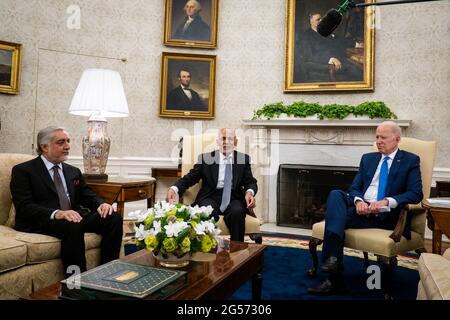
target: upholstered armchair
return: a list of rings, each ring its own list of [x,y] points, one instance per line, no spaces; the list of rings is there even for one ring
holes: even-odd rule
[[[368,267],[368,252],[373,253],[377,257],[377,261],[382,265],[382,287],[384,291],[386,299],[391,299],[390,280],[393,271],[397,263],[397,255],[415,250],[419,254],[424,251],[424,238],[426,219],[426,215],[420,204],[412,204],[403,209],[396,226],[394,230],[374,229],[346,229],[344,247],[363,251],[365,260],[364,266]],[[424,198],[429,198],[430,194],[431,182],[436,151],[436,141],[424,141],[412,138],[403,137],[399,144],[399,148],[413,153],[419,156],[421,160],[421,172]],[[309,249],[312,256],[312,266],[308,273],[310,277],[316,276],[318,265],[317,246],[323,243],[325,222],[323,221],[313,225],[311,239],[309,243]],[[402,236],[404,230],[406,219],[411,219],[411,241]],[[375,144],[373,149],[376,150]]]
[[[420,279],[418,286],[417,300],[450,300],[450,248],[444,252],[442,256],[438,254],[426,253],[422,254],[418,263],[418,268]]]
[[[184,136],[183,141],[182,170],[181,174],[183,176],[189,172],[197,161],[199,154],[213,151],[218,148],[216,142],[217,134],[203,134],[201,135]],[[258,243],[262,243],[262,238],[260,234],[260,220],[255,216],[247,214],[245,222],[245,233],[249,235],[251,239]],[[193,203],[201,186],[201,181],[184,192],[183,197],[183,203],[189,205]],[[222,230],[221,235],[229,235],[229,231],[223,219],[223,216],[220,216],[220,220],[215,224]],[[240,145],[238,142],[237,150],[240,151]]]

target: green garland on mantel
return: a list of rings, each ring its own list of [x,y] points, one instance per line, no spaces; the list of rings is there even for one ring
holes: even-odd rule
[[[278,117],[282,114],[285,114],[290,117],[299,118],[303,118],[316,115],[318,119],[339,119],[341,120],[351,114],[357,117],[360,116],[369,116],[370,119],[378,118],[387,119],[397,119],[397,116],[386,106],[384,102],[377,101],[373,102],[364,102],[356,106],[340,104],[328,104],[323,106],[318,103],[310,103],[302,101],[298,101],[286,106],[282,102],[278,102],[264,105],[263,107],[255,111],[252,120],[261,119],[270,119]]]

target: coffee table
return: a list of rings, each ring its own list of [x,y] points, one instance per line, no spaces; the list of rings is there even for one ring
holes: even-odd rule
[[[252,292],[253,300],[260,300],[262,288],[262,272],[263,266],[265,245],[230,241],[228,249],[220,251],[218,254],[209,254],[198,257],[201,261],[190,261],[189,265],[180,269],[188,272],[188,285],[167,298],[170,300],[223,300],[228,298],[240,287],[248,280],[252,279]],[[152,253],[146,250],[141,250],[121,259],[126,262],[159,267],[159,262],[153,257]],[[30,299],[37,300],[58,300],[61,288],[60,282],[42,289],[30,295]]]

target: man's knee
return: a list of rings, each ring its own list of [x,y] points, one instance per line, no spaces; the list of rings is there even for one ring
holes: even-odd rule
[[[346,198],[347,197],[347,193],[341,190],[333,190],[329,193],[328,197],[328,201],[333,200],[341,200]]]
[[[245,219],[246,213],[245,209],[241,206],[231,206],[229,212],[232,218],[237,219]]]

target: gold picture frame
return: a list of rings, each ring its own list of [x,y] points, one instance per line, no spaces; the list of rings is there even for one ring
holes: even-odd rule
[[[160,107],[160,117],[167,117],[198,118],[210,119],[214,118],[215,108],[215,85],[216,63],[216,55],[211,55],[189,54],[182,53],[162,52]]]
[[[22,50],[22,45],[20,44],[3,41],[0,41],[0,93],[17,94],[19,93],[20,77],[21,60]]]
[[[342,4],[342,0],[286,0],[286,37],[285,70],[285,83],[284,92],[349,91],[374,91],[374,40],[375,34],[373,25],[374,19],[374,11],[372,7],[348,9],[344,14],[342,21],[333,34],[326,38],[314,31],[313,27],[326,13],[330,8],[338,8]],[[373,0],[367,0],[366,2],[373,2]],[[365,2],[361,0],[356,2]]]
[[[164,45],[170,46],[213,49],[217,47],[217,37],[218,15],[219,0],[196,0],[192,1],[184,0],[165,0],[165,13],[164,36]],[[199,4],[200,10],[197,9]]]

